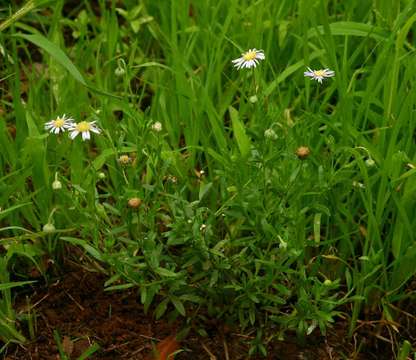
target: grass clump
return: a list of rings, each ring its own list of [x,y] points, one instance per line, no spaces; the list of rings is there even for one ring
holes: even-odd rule
[[[415,275],[414,138],[415,80],[413,36],[415,16],[412,2],[397,2],[392,11],[388,2],[292,1],[220,1],[123,2],[81,1],[72,7],[72,1],[32,2],[20,18],[3,11],[2,56],[2,89],[0,133],[0,227],[6,265],[1,268],[6,282],[10,273],[22,280],[26,263],[35,264],[42,273],[41,257],[46,254],[60,264],[67,242],[82,247],[109,272],[108,290],[136,287],[146,310],[153,308],[155,316],[184,317],[184,326],[197,327],[202,334],[205,320],[216,317],[245,328],[266,327],[269,340],[294,329],[301,338],[318,328],[323,334],[348,303],[352,311],[348,314],[351,336],[363,309],[369,309],[382,319],[394,320],[399,305],[415,298],[408,281]],[[0,333],[4,341],[24,339],[6,329]],[[266,352],[261,341],[253,345],[253,351]],[[70,118],[69,123],[57,122],[64,113]],[[4,300],[10,312],[13,302]],[[399,344],[407,340],[395,335]],[[10,296],[4,288],[3,299]]]

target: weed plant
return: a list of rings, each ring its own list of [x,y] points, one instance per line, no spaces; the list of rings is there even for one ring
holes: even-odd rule
[[[415,152],[416,68],[414,40],[416,14],[414,1],[263,0],[169,1],[31,1],[25,5],[12,3],[1,7],[0,202],[0,230],[2,247],[0,336],[5,343],[25,340],[15,317],[10,289],[28,279],[27,268],[34,265],[45,274],[42,258],[46,255],[60,265],[68,243],[79,246],[108,273],[107,290],[136,288],[146,311],[152,309],[156,318],[184,319],[184,332],[192,326],[204,335],[204,323],[217,318],[246,329],[259,328],[251,352],[266,353],[264,343],[294,329],[302,339],[318,328],[322,333],[341,317],[349,319],[351,336],[364,309],[389,323],[399,314],[401,305],[416,298],[410,282],[416,271]],[[45,123],[65,114],[77,122],[93,120],[102,133],[91,133],[91,140],[46,131]],[[237,70],[231,61],[253,47],[264,50],[265,58],[255,68]],[[334,70],[335,76],[320,83],[304,76],[306,68]],[[392,332],[397,344],[409,339],[405,333]]]

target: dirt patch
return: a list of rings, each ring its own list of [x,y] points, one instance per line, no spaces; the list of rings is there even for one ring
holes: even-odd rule
[[[176,349],[176,344],[172,344],[172,337],[181,327],[179,322],[171,324],[165,320],[157,321],[149,314],[144,314],[143,307],[139,302],[137,290],[127,290],[115,292],[104,292],[105,275],[79,269],[73,269],[47,288],[37,290],[32,294],[30,302],[34,307],[37,316],[35,338],[26,345],[10,349],[4,358],[8,360],[55,360],[59,358],[57,345],[53,334],[54,330],[58,331],[65,351],[69,354],[71,359],[75,359],[94,343],[99,343],[100,349],[88,359],[112,360],[117,359],[152,359],[152,352],[155,346]],[[308,337],[306,346],[300,346],[294,337],[283,342],[274,342],[269,346],[267,359],[306,359],[310,360],[361,359],[384,359],[371,350],[361,357],[354,355],[357,347],[357,337],[351,341],[347,340],[347,322],[341,322],[331,329],[326,338],[318,335]],[[174,359],[190,359],[194,360],[205,359],[248,359],[248,340],[253,338],[248,334],[242,334],[232,330],[223,325],[213,322],[207,329],[208,337],[202,337],[192,332],[178,345],[182,351]],[[19,306],[22,312],[25,306],[23,302]],[[386,359],[392,359],[389,355],[384,353]],[[264,357],[251,357],[260,359]]]

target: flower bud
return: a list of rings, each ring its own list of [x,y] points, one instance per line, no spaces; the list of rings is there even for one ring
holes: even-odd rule
[[[106,174],[104,172],[100,172],[99,174],[98,172],[98,178],[102,180],[106,178]]]
[[[52,223],[48,223],[43,226],[43,232],[47,233],[51,233],[55,232],[56,228],[55,227]]]
[[[369,167],[373,167],[375,165],[375,161],[371,158],[368,158],[365,162],[365,164]]]
[[[119,67],[116,68],[114,73],[115,73],[116,76],[119,77],[123,76],[126,72],[125,69],[119,66]]]
[[[128,165],[131,161],[132,159],[127,155],[122,155],[118,158],[118,162],[122,165]]]
[[[250,103],[254,104],[255,103],[258,101],[258,97],[255,95],[251,96],[249,99]]]
[[[56,180],[53,181],[52,185],[52,189],[54,190],[58,190],[62,189],[62,183],[60,181],[56,179]]]
[[[310,150],[309,148],[305,146],[301,146],[296,150],[296,154],[299,159],[303,160],[307,158],[310,154]]]
[[[153,123],[151,127],[153,131],[158,132],[162,131],[162,124],[158,121],[154,123],[154,125]]]
[[[277,136],[276,132],[273,129],[269,128],[264,131],[264,135],[266,139],[275,140],[279,137]]]
[[[142,202],[140,198],[134,197],[135,198],[130,198],[128,201],[128,205],[129,207],[134,209],[138,208],[141,204],[141,202]]]

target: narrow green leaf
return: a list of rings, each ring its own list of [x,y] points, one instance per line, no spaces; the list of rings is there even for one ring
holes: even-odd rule
[[[123,284],[110,286],[105,288],[104,290],[106,291],[123,290],[131,288],[135,286],[134,284],[130,283],[126,284]]]
[[[240,152],[243,157],[247,157],[250,151],[250,140],[247,135],[244,126],[240,120],[239,117],[238,111],[234,108],[230,106],[229,109],[234,135]]]
[[[158,305],[155,310],[155,315],[156,319],[158,319],[166,312],[169,299],[167,298],[160,303]]]
[[[93,343],[88,349],[83,352],[83,354],[78,357],[77,360],[85,360],[92,355],[97,351],[101,348],[100,347],[97,343]]]
[[[314,215],[314,220],[313,224],[314,230],[314,236],[315,244],[319,244],[320,240],[321,218],[322,214],[320,213],[318,213]]]
[[[390,33],[382,28],[378,27],[368,24],[356,22],[345,21],[328,24],[332,35],[354,36],[363,37],[369,37],[373,38],[377,40],[385,40],[389,37]],[[308,37],[313,37],[319,34],[324,34],[324,26],[318,26],[317,28],[313,28],[308,31]]]
[[[19,282],[13,282],[0,284],[0,291],[6,290],[12,288],[22,286],[36,282],[37,281],[21,281]]]
[[[183,304],[181,300],[175,296],[170,296],[170,299],[173,304],[178,312],[183,316],[187,315]]]
[[[87,86],[86,82],[82,75],[65,53],[55,44],[50,41],[42,35],[38,34],[15,34],[14,36],[20,37],[26,40],[31,42],[44,50],[58,62],[78,81],[85,86]]]
[[[174,277],[178,276],[178,274],[167,269],[159,267],[154,271],[160,275],[164,277]]]

